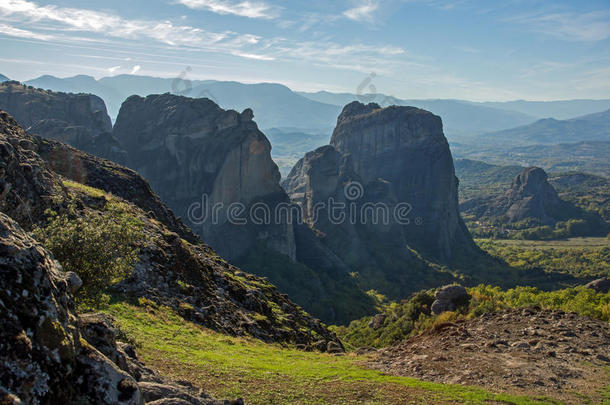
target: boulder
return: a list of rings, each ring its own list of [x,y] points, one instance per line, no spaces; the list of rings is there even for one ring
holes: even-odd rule
[[[594,290],[600,293],[608,293],[609,290],[610,292],[610,278],[601,278],[590,282],[585,285],[586,288],[589,288]]]
[[[434,314],[440,314],[447,311],[453,311],[461,305],[468,303],[470,296],[465,288],[460,285],[449,285],[443,287],[436,292],[435,297],[435,301],[432,303],[431,310]]]
[[[372,330],[377,330],[382,327],[386,319],[386,315],[384,314],[376,314],[371,320],[368,325],[368,327],[374,329]]]

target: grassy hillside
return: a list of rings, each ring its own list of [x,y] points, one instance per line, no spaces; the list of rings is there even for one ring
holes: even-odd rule
[[[445,385],[425,382],[410,378],[391,376],[362,367],[363,358],[352,355],[339,356],[299,351],[293,348],[267,344],[248,338],[236,338],[216,333],[183,320],[168,308],[151,305],[143,301],[136,305],[116,300],[106,308],[106,312],[114,318],[121,329],[123,338],[135,342],[140,357],[148,364],[158,369],[166,376],[191,382],[217,397],[244,397],[249,404],[341,404],[406,403],[429,404],[452,403],[486,404],[491,402],[509,404],[549,404],[554,402],[542,399],[532,399],[501,394],[494,394],[480,389],[455,385]]]

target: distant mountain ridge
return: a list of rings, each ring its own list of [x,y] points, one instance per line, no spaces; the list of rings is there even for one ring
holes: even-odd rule
[[[67,78],[59,78],[48,75],[24,82],[34,87],[59,91],[78,93],[82,92],[95,94],[105,100],[110,116],[115,120],[122,103],[132,95],[146,96],[152,94],[171,93],[196,98],[209,98],[224,108],[241,111],[248,107],[252,109],[261,128],[284,127],[294,127],[302,129],[323,129],[330,133],[341,107],[313,101],[294,92],[284,85],[271,83],[246,84],[232,81],[190,80],[178,78],[159,78],[143,76],[123,75],[102,78],[98,80],[90,76],[81,75]]]
[[[599,112],[610,109],[610,99],[591,100],[583,99],[581,100],[538,101],[531,101],[521,100],[501,102],[488,102],[476,103],[492,107],[506,109],[540,117],[551,117],[560,120],[565,120],[588,114],[595,112]]]
[[[333,93],[323,91],[315,93],[300,92],[300,94],[313,100],[325,103],[339,105],[345,105],[353,101],[373,101],[384,107],[391,105],[412,106],[427,110],[443,118],[444,130],[450,141],[467,139],[474,135],[511,127],[517,125],[529,124],[535,121],[537,117],[519,112],[512,111],[480,105],[468,101],[441,99],[420,100],[414,99],[401,99],[381,94],[367,94],[359,95],[347,93]]]
[[[566,120],[559,120],[551,118],[547,118],[539,120],[529,125],[521,126],[510,129],[484,134],[477,137],[477,141],[485,143],[519,145],[552,144],[591,141],[610,141],[610,109],[605,111],[586,115]]]
[[[1,74],[0,75],[0,82],[3,82],[11,80],[7,77]]]

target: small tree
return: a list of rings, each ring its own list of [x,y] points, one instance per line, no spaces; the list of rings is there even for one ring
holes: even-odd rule
[[[112,285],[128,276],[138,259],[137,241],[142,238],[141,223],[130,216],[116,209],[102,212],[88,212],[76,214],[72,209],[69,213],[59,215],[50,212],[50,219],[47,226],[43,228],[36,228],[33,233],[43,245],[52,252],[54,256],[62,265],[65,271],[72,271],[79,275],[83,283],[82,287],[76,294],[77,303],[89,306],[97,306],[103,294]]]

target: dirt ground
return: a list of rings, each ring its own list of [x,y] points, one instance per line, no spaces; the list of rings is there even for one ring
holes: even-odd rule
[[[409,376],[431,381],[479,386],[492,391],[535,396],[544,396],[571,404],[598,403],[610,400],[610,324],[563,311],[547,311],[533,308],[518,310],[508,310],[493,314],[486,314],[474,320],[440,324],[435,329],[392,347],[380,350],[367,365],[394,375]]]

